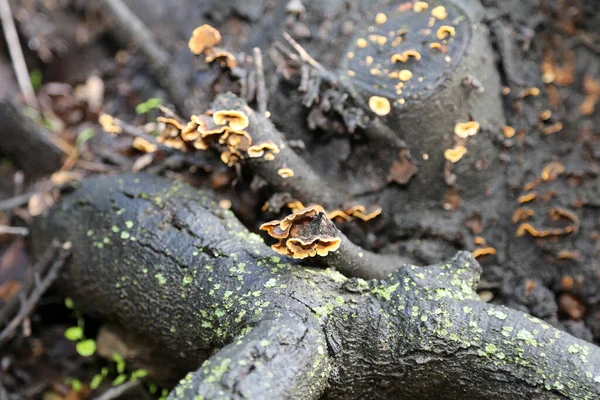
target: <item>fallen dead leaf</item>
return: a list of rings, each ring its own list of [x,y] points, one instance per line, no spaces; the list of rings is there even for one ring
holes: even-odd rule
[[[399,159],[395,160],[394,161],[391,167],[387,178],[388,182],[393,182],[397,183],[401,185],[405,185],[409,183],[411,179],[418,171],[418,169],[415,164],[411,160],[407,158],[405,149],[399,153]]]

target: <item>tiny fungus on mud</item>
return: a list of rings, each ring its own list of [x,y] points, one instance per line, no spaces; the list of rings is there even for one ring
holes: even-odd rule
[[[549,164],[542,170],[541,176],[544,181],[552,181],[556,179],[561,174],[565,171],[565,168],[563,164],[559,162],[553,162]]]
[[[140,137],[135,137],[132,143],[132,147],[142,152],[147,153],[152,153],[156,152],[158,148],[156,144],[152,143],[145,139]]]
[[[459,137],[464,139],[470,136],[474,136],[479,132],[480,128],[480,124],[475,121],[468,121],[470,122],[457,123],[454,128],[454,133]]]
[[[384,24],[387,20],[387,16],[383,13],[378,13],[375,18],[376,23],[379,24]]]
[[[304,258],[317,256],[325,256],[329,253],[338,250],[341,240],[337,234],[337,230],[326,214],[317,207],[309,207],[300,210],[286,217],[282,220],[275,220],[261,225],[260,229],[266,231],[273,238],[279,239],[278,243],[271,246],[273,250],[281,254],[295,258]]]
[[[288,168],[280,168],[277,172],[280,177],[286,179],[294,176],[294,173],[292,169]]]
[[[429,4],[426,2],[422,1],[418,1],[414,3],[413,7],[413,11],[417,13],[421,12],[429,8]]]
[[[473,257],[478,258],[485,255],[495,255],[497,252],[495,248],[488,246],[489,247],[484,247],[475,249],[473,252]]]
[[[122,128],[118,125],[116,123],[114,118],[110,115],[106,114],[103,114],[99,116],[99,123],[106,132],[110,134],[118,134],[122,132]]]
[[[421,59],[421,54],[417,51],[413,49],[409,49],[399,54],[393,54],[391,59],[392,63],[398,62],[405,63],[409,60],[410,57],[412,57],[417,61]]]
[[[458,145],[453,148],[444,150],[444,157],[449,161],[452,163],[455,163],[459,161],[467,152],[466,146]]]
[[[542,121],[546,121],[550,119],[552,115],[552,111],[548,109],[541,111],[538,115],[539,119]]]
[[[377,96],[371,96],[369,100],[369,107],[373,112],[379,116],[385,116],[389,114],[391,110],[391,105],[388,99],[383,97]]]
[[[503,126],[502,128],[503,134],[506,138],[510,138],[514,137],[515,133],[515,129],[513,127],[509,126]]]
[[[196,55],[200,55],[207,50],[212,48],[220,44],[222,39],[219,31],[213,27],[207,24],[195,28],[190,39],[188,43],[188,46],[191,52]]]
[[[436,35],[437,39],[441,40],[447,38],[448,36],[453,37],[455,36],[455,28],[451,26],[445,25],[444,25],[437,29]]]
[[[445,7],[443,6],[438,6],[434,8],[433,8],[431,12],[431,15],[435,18],[439,20],[442,20],[447,18],[448,14]]]
[[[522,97],[527,97],[531,96],[535,97],[540,95],[540,89],[536,87],[532,87],[530,88],[524,89],[521,94]]]
[[[512,222],[515,223],[525,220],[535,215],[534,211],[528,208],[524,207],[520,207],[513,212],[512,218]]]
[[[545,128],[542,130],[543,134],[548,135],[560,132],[563,128],[563,124],[560,122],[558,122],[554,124]]]
[[[400,80],[405,82],[410,80],[411,79],[413,75],[411,71],[407,70],[401,70],[398,75],[398,76]]]
[[[529,193],[518,197],[517,200],[520,204],[522,204],[530,202],[536,199],[537,198],[537,194],[535,193]]]

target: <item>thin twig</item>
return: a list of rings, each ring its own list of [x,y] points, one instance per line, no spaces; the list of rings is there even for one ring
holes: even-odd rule
[[[137,127],[121,120],[115,118],[115,124],[122,128],[123,133],[129,136],[141,138],[157,146],[161,152],[168,154],[172,154],[175,150],[159,142],[156,138]]]
[[[32,86],[17,32],[8,0],[0,0],[0,18],[4,29],[4,33],[13,64],[14,69],[20,89],[28,106],[38,110],[38,105],[35,92]]]
[[[303,61],[309,64],[317,70],[321,75],[324,80],[333,85],[337,85],[338,81],[337,75],[327,69],[321,64],[308,54],[308,52],[287,33],[283,31],[283,36],[288,43],[297,51]]]
[[[7,199],[0,201],[0,211],[5,211],[27,204],[28,200],[37,192],[33,191],[28,193],[27,193]]]
[[[35,285],[32,293],[27,298],[26,302],[21,302],[21,306],[19,311],[17,314],[3,330],[0,334],[0,346],[12,335],[17,328],[33,310],[42,296],[57,278],[60,270],[71,253],[71,242],[64,242],[58,251],[58,256],[50,268],[48,272],[39,284]]]
[[[94,400],[112,400],[121,398],[125,398],[124,394],[135,388],[140,386],[140,381],[130,381],[115,387],[111,388],[107,390],[101,395],[95,398]]]
[[[128,39],[136,44],[146,58],[150,66],[159,76],[162,80],[161,84],[168,92],[171,99],[180,112],[189,117],[190,111],[186,105],[185,101],[187,93],[180,80],[172,68],[172,57],[155,39],[149,28],[142,22],[138,16],[134,14],[122,0],[103,0],[105,6],[102,11],[108,13],[110,17],[109,20],[115,21],[117,26],[124,32]]]
[[[254,56],[254,60],[256,69],[257,89],[256,99],[258,104],[258,110],[261,115],[265,115],[267,109],[268,97],[268,93],[265,82],[262,53],[259,47],[255,47],[253,50]]]
[[[0,225],[0,234],[8,234],[15,235],[26,236],[29,234],[29,230],[27,228],[23,227],[17,227],[2,225]]]

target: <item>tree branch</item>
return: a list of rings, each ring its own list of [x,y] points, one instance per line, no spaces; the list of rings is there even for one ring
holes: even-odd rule
[[[199,370],[188,375],[170,395],[168,399],[192,399],[199,394],[204,399],[221,398],[235,398],[256,399],[265,398],[280,399],[284,398],[305,399],[315,398],[322,393],[327,382],[329,367],[326,351],[325,338],[314,317],[305,322],[294,316],[265,318],[247,334],[241,336],[233,343],[225,347],[205,362]]]
[[[163,345],[182,361],[197,368],[216,349],[224,349],[191,378],[191,390],[178,396],[177,389],[171,398],[195,399],[191,393],[222,397],[239,398],[234,389],[236,379],[249,394],[264,393],[263,383],[271,383],[270,372],[291,378],[280,389],[283,396],[303,378],[316,389],[311,393],[299,388],[302,398],[319,399],[325,373],[328,398],[479,398],[594,398],[600,391],[600,349],[522,313],[480,302],[475,291],[481,269],[468,253],[462,252],[446,263],[425,267],[405,266],[392,273],[386,280],[369,282],[356,278],[349,279],[336,272],[303,266],[273,253],[257,236],[248,232],[230,212],[218,208],[210,193],[197,191],[186,185],[144,175],[99,176],[85,180],[44,218],[37,218],[32,230],[33,243],[40,247],[56,235],[74,240],[73,255],[67,265],[61,286],[84,311],[116,322]],[[288,328],[296,339],[301,328],[314,333],[314,339],[291,340],[291,345],[276,346],[274,353],[261,349],[259,343]],[[328,373],[321,369],[311,376],[301,366],[319,359],[313,350],[326,338]],[[263,369],[243,379],[244,366],[236,361],[258,353]]]

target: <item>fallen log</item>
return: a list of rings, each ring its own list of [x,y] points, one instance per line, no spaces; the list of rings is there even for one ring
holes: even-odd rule
[[[37,219],[32,229],[33,245],[41,251],[54,238],[73,241],[72,256],[64,268],[59,284],[84,312],[109,320],[161,344],[182,362],[200,368],[183,379],[170,395],[169,399],[262,398],[403,398],[554,398],[593,399],[600,395],[600,352],[597,347],[555,329],[544,322],[520,312],[482,302],[475,292],[481,269],[469,253],[461,252],[445,263],[423,267],[402,265],[385,279],[369,281],[344,276],[332,270],[312,268],[273,253],[260,237],[248,231],[231,212],[220,209],[209,192],[196,190],[184,184],[146,175],[101,176],[85,180],[44,216]]]

